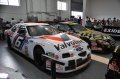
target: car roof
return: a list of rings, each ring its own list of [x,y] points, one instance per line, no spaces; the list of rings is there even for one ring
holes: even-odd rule
[[[46,23],[19,23],[16,25],[23,25],[28,26],[39,25],[50,25]]]

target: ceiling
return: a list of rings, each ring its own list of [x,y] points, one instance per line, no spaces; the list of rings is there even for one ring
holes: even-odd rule
[[[83,0],[72,0],[72,2],[81,3],[83,3]]]

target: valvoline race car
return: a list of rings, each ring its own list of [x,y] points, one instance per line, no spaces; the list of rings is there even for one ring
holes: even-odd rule
[[[101,32],[96,31],[92,30],[90,30],[76,23],[70,22],[61,22],[59,23],[51,23],[52,26],[57,29],[63,32],[65,32],[80,38],[89,43],[91,47],[92,52],[97,53],[95,52],[103,53],[107,53],[109,49],[110,50],[113,46],[114,48],[115,42],[115,40],[110,36]]]
[[[106,79],[120,79],[120,46],[116,46],[114,52],[112,53],[113,55],[108,64],[107,70]]]
[[[75,71],[82,68],[86,66],[90,63],[91,55],[91,51],[89,47],[88,43],[87,43],[81,39],[78,38],[64,33],[58,33],[57,30],[54,29],[49,26],[51,25],[44,23],[19,23],[21,24],[17,24],[10,29],[6,31],[5,31],[7,35],[7,40],[8,46],[13,48],[25,55],[29,57],[35,61],[38,66],[46,67],[46,69],[50,69],[51,65],[49,60],[45,61],[41,54],[43,54],[47,55],[53,58],[58,61],[65,63],[63,66],[58,64],[56,66],[56,72],[62,73],[66,73]]]

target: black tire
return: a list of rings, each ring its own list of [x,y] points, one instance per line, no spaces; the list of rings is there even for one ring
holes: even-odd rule
[[[11,43],[10,38],[7,34],[7,44],[10,49],[11,47]]]
[[[39,67],[43,67],[44,70],[46,66],[45,64],[45,60],[42,56],[42,54],[45,54],[43,49],[39,46],[37,46],[36,48],[35,46],[34,53],[34,58],[35,64]]]

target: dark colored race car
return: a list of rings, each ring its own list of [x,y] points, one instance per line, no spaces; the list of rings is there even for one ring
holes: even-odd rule
[[[106,79],[120,79],[120,46],[116,46],[114,51],[113,54],[113,55],[109,62],[107,69]]]
[[[96,31],[88,29],[76,23],[68,22],[61,22],[59,23],[51,23],[52,26],[62,32],[65,32],[78,37],[82,39],[88,43],[89,43],[89,44],[91,48],[92,52],[97,53],[97,52],[102,53],[106,53],[112,50],[110,50],[113,46],[114,48],[115,42],[115,40],[110,36],[101,32]]]

